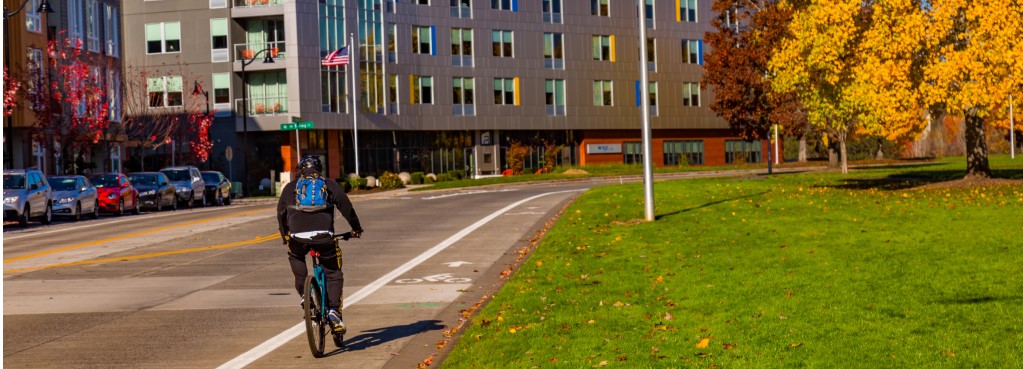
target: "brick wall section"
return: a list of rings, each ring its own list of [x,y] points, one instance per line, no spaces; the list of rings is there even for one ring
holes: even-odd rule
[[[704,165],[712,166],[725,164],[725,141],[742,139],[729,130],[703,129],[695,130],[654,130],[652,140],[652,151],[653,165],[659,167],[664,166],[663,159],[663,141],[680,140],[702,140],[704,144]],[[622,144],[642,140],[641,130],[635,130],[597,130],[581,132],[580,155],[580,165],[614,164],[623,162],[624,153],[604,154],[586,154],[586,144]],[[764,160],[772,159],[767,157],[769,141],[762,139],[762,155]],[[780,144],[779,149],[785,150]]]

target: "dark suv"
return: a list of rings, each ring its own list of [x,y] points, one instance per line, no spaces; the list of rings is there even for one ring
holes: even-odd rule
[[[51,224],[53,215],[52,210],[52,190],[42,172],[36,169],[14,169],[12,170],[4,170],[3,174],[4,180],[3,186],[4,202],[4,220],[16,220],[24,227],[32,218],[37,218],[44,224]]]
[[[176,186],[177,199],[187,207],[192,207],[197,201],[204,207],[206,203],[205,184],[199,170],[193,166],[179,166],[166,168],[159,170]]]

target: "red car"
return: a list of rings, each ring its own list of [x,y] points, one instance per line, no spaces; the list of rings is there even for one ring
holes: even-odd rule
[[[138,191],[134,188],[126,175],[119,173],[108,173],[90,176],[90,180],[97,189],[100,207],[103,212],[112,213],[116,215],[122,215],[129,210],[134,214],[138,214],[140,210],[138,201],[139,197]]]

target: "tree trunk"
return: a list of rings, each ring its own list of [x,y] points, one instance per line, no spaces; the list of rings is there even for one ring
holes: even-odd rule
[[[965,115],[965,128],[966,148],[967,164],[966,179],[975,178],[991,178],[991,173],[988,158],[988,150],[986,142],[984,122],[983,118],[978,117],[974,111],[968,111]]]
[[[883,150],[883,138],[879,137],[878,136],[877,143],[877,151],[875,157],[876,160],[883,160],[885,157]]]
[[[841,169],[842,174],[848,174],[848,163],[847,158],[846,139],[845,135],[840,135],[839,138],[840,153]]]
[[[805,133],[800,136],[799,145],[798,162],[803,163],[807,162],[807,144],[806,135]]]
[[[771,132],[770,127],[767,131],[767,138],[768,136],[767,145],[767,153],[768,175],[773,174],[773,162],[772,151]]]
[[[840,159],[836,150],[837,137],[831,136],[829,133],[828,139],[829,138],[828,143],[829,167],[834,168],[839,167],[839,161]]]

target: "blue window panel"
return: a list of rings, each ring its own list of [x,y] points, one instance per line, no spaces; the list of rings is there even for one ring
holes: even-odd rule
[[[513,12],[517,12],[518,10],[518,0],[512,0],[512,10]]]
[[[703,41],[703,40],[698,40],[698,64],[703,66],[704,62]]]
[[[431,26],[431,55],[436,55],[437,46],[436,33],[436,26]],[[700,64],[702,64],[702,54],[701,56],[701,60]],[[702,43],[701,45],[701,51],[702,49]]]

